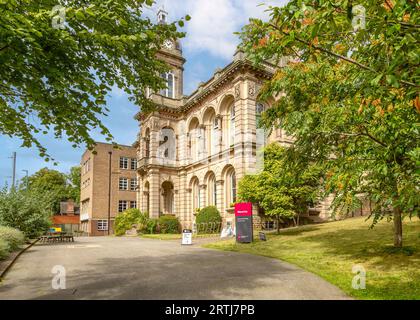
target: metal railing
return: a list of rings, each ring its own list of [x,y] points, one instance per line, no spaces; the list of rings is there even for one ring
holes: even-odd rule
[[[208,223],[195,223],[195,228],[193,228],[196,234],[213,234],[220,233],[222,224],[221,222],[210,222]]]

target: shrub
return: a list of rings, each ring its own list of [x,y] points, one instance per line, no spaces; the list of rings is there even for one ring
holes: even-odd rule
[[[13,189],[9,192],[5,189],[0,190],[0,225],[7,226],[20,230],[29,238],[34,238],[46,232],[51,224],[52,207],[51,193],[47,192],[42,193],[22,190],[17,190]]]
[[[0,260],[4,259],[8,256],[11,251],[9,244],[4,240],[2,239],[0,239]]]
[[[223,220],[218,210],[215,206],[209,206],[204,208],[197,214],[196,219],[196,223],[208,223],[212,222],[219,223]]]
[[[0,226],[0,240],[2,240],[6,242],[9,246],[11,251],[15,250],[19,248],[19,246],[23,244],[25,240],[25,238],[24,234],[20,231],[16,229],[9,227],[4,226]]]
[[[114,225],[114,231],[115,235],[119,236],[124,235],[126,231],[131,229],[132,228],[134,224],[136,224],[143,219],[144,215],[140,212],[140,210],[133,208],[129,209],[128,209],[121,213],[117,215]]]
[[[172,215],[163,215],[158,219],[159,231],[161,233],[180,233],[180,225],[179,221],[177,217]]]
[[[148,217],[148,216],[147,212],[140,214],[135,223],[137,226],[137,232],[140,233],[145,233],[149,232],[148,228],[148,224],[150,220]]]
[[[155,219],[151,218],[153,219],[148,219],[147,221],[145,230],[150,234],[156,233],[157,232],[158,224],[158,219]]]

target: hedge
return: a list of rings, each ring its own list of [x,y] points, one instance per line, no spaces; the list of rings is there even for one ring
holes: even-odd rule
[[[180,225],[179,221],[177,217],[172,215],[162,215],[158,220],[158,229],[160,233],[172,233],[170,234],[176,233],[180,233]]]
[[[218,223],[222,221],[222,218],[218,210],[215,206],[209,206],[200,210],[196,217],[196,222],[197,224],[202,223],[208,223],[213,222]]]
[[[11,252],[17,249],[23,244],[24,244],[25,238],[24,234],[20,231],[16,229],[9,227],[4,226],[0,226],[0,259],[3,259],[7,257],[10,253]]]

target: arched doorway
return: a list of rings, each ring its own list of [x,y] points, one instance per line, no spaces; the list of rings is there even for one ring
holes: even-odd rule
[[[162,194],[163,214],[174,214],[174,188],[173,183],[169,181],[166,181],[162,183]]]

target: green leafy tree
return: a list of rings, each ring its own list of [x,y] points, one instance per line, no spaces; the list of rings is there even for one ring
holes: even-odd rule
[[[164,81],[158,76],[168,69],[167,65],[157,59],[156,54],[166,39],[180,38],[185,35],[177,30],[177,25],[182,26],[189,17],[170,24],[154,24],[143,12],[145,7],[154,4],[153,0],[115,0],[111,1],[95,0],[45,0],[41,1],[23,0],[2,0],[0,7],[0,134],[21,139],[23,147],[37,146],[41,156],[47,160],[51,159],[46,150],[38,140],[37,135],[53,132],[56,138],[66,137],[75,147],[83,143],[91,149],[95,146],[91,135],[92,129],[99,129],[109,142],[113,140],[112,136],[108,129],[102,124],[100,118],[109,111],[106,105],[106,96],[114,86],[124,90],[133,102],[147,111],[153,106],[146,96],[146,87],[156,91],[165,86]],[[65,21],[59,17],[64,14]]]
[[[297,153],[293,147],[285,148],[276,143],[267,146],[264,150],[264,168],[261,173],[254,175],[247,175],[239,182],[238,191],[238,196],[241,201],[249,201],[258,204],[264,211],[264,215],[274,216],[277,220],[278,233],[280,226],[280,221],[292,219],[296,225],[298,225],[300,215],[306,213],[309,205],[317,201],[320,191],[321,168],[317,164],[312,164],[303,157]]]
[[[77,203],[81,202],[80,201],[80,196],[81,176],[81,167],[79,166],[75,166],[70,169],[70,173],[68,175],[67,173],[68,191],[68,197],[72,199]]]
[[[21,231],[29,238],[34,238],[47,231],[49,226],[51,225],[52,207],[54,203],[54,196],[49,192],[41,192],[29,190],[19,190],[13,189],[9,192],[6,188],[0,191],[0,225],[12,227]]]
[[[71,191],[72,191],[67,183],[67,179],[66,175],[56,170],[49,169],[44,167],[28,178],[29,184],[29,191],[41,194],[47,192],[52,199],[52,208],[56,214],[59,210],[60,202],[68,200],[72,196]]]
[[[419,142],[419,65],[420,61],[419,32],[419,5],[417,1],[361,1],[357,3],[364,7],[353,7],[353,1],[332,2],[328,1],[291,0],[284,8],[274,7],[269,8],[271,15],[269,22],[253,19],[243,30],[241,34],[244,49],[256,64],[268,59],[276,61],[287,56],[289,61],[285,68],[281,68],[262,89],[261,98],[282,94],[282,98],[264,116],[263,123],[266,128],[279,119],[287,133],[295,138],[295,147],[298,152],[326,168],[326,191],[335,195],[334,209],[350,208],[360,205],[361,195],[373,203],[373,225],[380,219],[388,217],[394,220],[394,246],[402,247],[402,217],[419,215],[420,196],[418,187],[420,183],[419,166],[420,151]]]

